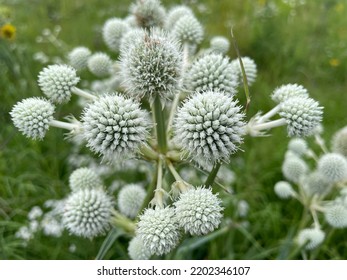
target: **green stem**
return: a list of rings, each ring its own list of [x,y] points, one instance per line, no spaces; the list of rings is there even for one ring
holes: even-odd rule
[[[161,153],[165,154],[167,150],[167,139],[165,123],[164,111],[161,104],[160,96],[158,95],[157,94],[154,101],[154,105],[152,109],[153,111],[156,124],[156,130],[158,145],[158,149]]]
[[[163,162],[161,157],[160,156],[158,160],[157,175],[157,179],[155,192],[154,197],[154,201],[156,206],[162,208],[164,208],[163,195],[164,197],[164,191],[162,187],[163,169],[163,165],[162,167]]]
[[[111,224],[115,226],[116,227],[122,228],[125,231],[133,235],[135,231],[136,226],[135,226],[134,222],[118,212],[119,211],[114,210],[113,213],[113,217],[111,220]]]
[[[153,173],[153,178],[151,183],[150,184],[148,189],[147,192],[146,196],[139,212],[140,214],[143,210],[143,209],[147,208],[148,204],[149,204],[153,197],[153,193],[155,189],[157,181],[157,176],[158,168],[156,168],[154,175]]]
[[[212,184],[213,184],[218,172],[220,167],[221,167],[221,163],[219,162],[217,162],[213,167],[207,178],[205,182],[205,186],[212,186]]]

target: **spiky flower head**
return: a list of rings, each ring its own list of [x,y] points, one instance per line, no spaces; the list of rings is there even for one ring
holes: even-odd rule
[[[200,92],[209,90],[216,91],[223,91],[229,95],[229,96],[233,96],[236,92],[237,84],[237,76],[235,73],[233,68],[230,63],[228,58],[222,56],[222,55],[213,53],[209,53],[196,60],[192,65],[187,74],[186,82],[188,90],[192,92]]]
[[[143,203],[146,195],[146,191],[144,189],[141,185],[134,184],[130,184],[125,186],[123,186],[118,195],[118,207],[121,213],[131,218],[135,218],[138,214],[139,210],[140,210]]]
[[[128,247],[128,251],[129,257],[133,260],[148,260],[151,256],[150,252],[145,248],[143,243],[142,239],[137,236],[135,236],[129,243]]]
[[[70,176],[69,179],[69,184],[72,191],[77,191],[81,189],[91,189],[100,187],[102,184],[102,182],[99,176],[93,170],[89,168],[83,167],[84,168],[79,168],[73,171]]]
[[[93,74],[99,77],[102,77],[110,75],[111,70],[112,66],[112,61],[110,57],[106,54],[101,52],[97,52],[89,57],[87,64],[89,71]]]
[[[148,208],[144,212],[139,218],[137,234],[142,240],[144,244],[145,249],[150,252],[151,255],[161,255],[166,254],[173,250],[178,244],[180,236],[179,225],[176,217],[174,209],[170,207],[164,208],[158,208],[154,209]]]
[[[308,148],[307,142],[303,139],[299,138],[295,138],[291,139],[288,145],[288,150],[289,150],[295,153],[296,155],[301,156],[305,154],[307,152]]]
[[[74,48],[70,53],[69,51],[68,58],[69,64],[77,70],[81,70],[87,67],[87,62],[91,54],[91,51],[87,48],[82,46]]]
[[[159,0],[137,0],[136,3],[132,4],[130,8],[130,10],[131,14],[135,16],[136,20],[138,26],[144,28],[158,27],[162,27],[164,23],[166,13],[165,10],[161,4]]]
[[[308,97],[309,95],[307,89],[305,88],[301,85],[295,84],[287,84],[279,87],[275,89],[271,96],[272,100],[276,102],[277,103],[281,103],[292,97],[299,97],[297,96],[304,97]]]
[[[249,86],[253,84],[255,82],[257,75],[257,66],[254,60],[248,57],[243,57],[241,58],[246,75],[248,84]],[[242,84],[243,78],[242,72],[239,60],[238,58],[233,60],[232,59],[231,63],[233,70],[237,75],[238,79],[238,84]]]
[[[180,227],[182,227],[186,233],[190,233],[192,235],[205,235],[215,230],[219,225],[221,221],[223,207],[221,207],[221,201],[217,195],[213,194],[210,188],[203,187],[191,188],[184,192],[180,194],[179,199],[174,203],[176,215]]]
[[[121,94],[116,93],[103,95],[92,103],[84,110],[82,120],[84,131],[84,137],[87,141],[87,145],[91,150],[104,156],[105,159],[111,161],[116,156],[125,156],[134,152],[141,144],[145,142],[148,133],[147,130],[150,125],[149,118],[147,112],[141,109],[139,103],[131,99],[123,97]]]
[[[123,35],[120,44],[120,53],[126,53],[129,49],[129,48],[133,46],[137,40],[143,40],[143,39],[145,35],[145,31],[142,29],[137,28],[133,28]]]
[[[109,49],[116,52],[119,51],[122,37],[127,33],[130,29],[129,25],[123,20],[118,18],[111,18],[106,21],[103,27],[102,32],[103,39]]]
[[[64,227],[68,229],[70,233],[80,236],[91,238],[101,235],[109,228],[109,221],[111,216],[112,204],[111,198],[100,188],[94,189],[81,189],[73,193],[67,198],[63,215],[63,221]]]
[[[328,182],[334,183],[345,180],[347,179],[347,161],[345,157],[340,154],[334,153],[327,153],[329,154],[325,154],[319,159],[318,164],[318,172],[320,172]]]
[[[210,41],[210,47],[212,51],[218,54],[222,54],[223,55],[227,53],[230,47],[230,43],[228,39],[223,36],[214,36]]]
[[[243,140],[244,115],[241,111],[241,107],[237,106],[237,101],[233,101],[229,95],[218,91],[205,91],[207,92],[198,93],[190,97],[177,112],[174,122],[175,141],[198,163],[202,165],[211,164],[222,161],[228,161],[231,154],[235,153]]]
[[[151,99],[158,95],[163,98],[169,98],[177,91],[179,84],[179,80],[181,76],[182,60],[182,55],[178,44],[165,33],[158,30],[153,29],[148,32],[144,32],[142,36],[134,41],[132,45],[126,51],[122,52],[121,59],[121,73],[124,80],[124,85],[128,93],[137,97],[145,96]]]
[[[316,248],[323,242],[325,238],[325,234],[321,229],[317,228],[307,228],[300,231],[297,238],[297,242],[299,246],[304,246],[305,244],[305,249],[308,250],[312,250]]]
[[[12,109],[10,113],[13,122],[16,127],[27,137],[34,139],[43,139],[45,135],[49,128],[49,123],[53,120],[53,116],[55,108],[50,102],[45,99],[36,97],[32,97],[23,100],[17,103]]]
[[[346,157],[347,157],[347,126],[346,126],[335,133],[332,139],[332,150],[337,153],[341,154]]]
[[[329,183],[321,173],[317,171],[314,171],[306,176],[303,183],[303,187],[305,192],[309,195],[319,194],[323,194],[327,193],[330,189],[331,183]]]
[[[171,10],[170,9],[166,17],[165,24],[165,29],[169,30],[173,29],[172,28],[177,22],[180,18],[184,16],[189,15],[193,16],[193,13],[191,9],[187,6],[183,5],[173,7]]]
[[[317,125],[322,121],[323,107],[320,107],[318,102],[310,98],[302,96],[298,96],[287,99],[282,103],[279,114],[282,118],[286,120],[287,124],[287,130],[288,136],[293,137],[291,136],[303,137],[312,135]]]
[[[196,19],[194,15],[185,15],[178,19],[178,20],[174,25],[172,32],[172,35],[183,44],[186,43],[190,45],[196,45],[200,44],[203,39],[204,31],[202,26],[198,20]]]
[[[343,228],[347,227],[347,207],[340,203],[336,203],[338,204],[328,206],[325,211],[325,217],[328,224],[335,228]]]
[[[308,171],[308,167],[305,161],[298,157],[289,157],[284,160],[282,167],[282,172],[286,179],[292,182],[298,183],[302,178]]]
[[[73,67],[66,65],[51,65],[46,67],[39,73],[38,80],[38,84],[42,91],[49,99],[51,101],[55,103],[65,103],[69,101],[71,96],[71,89],[76,86],[80,79],[77,76],[76,71]]]
[[[294,191],[290,183],[289,183],[285,181],[280,181],[276,183],[274,187],[274,190],[277,196],[282,199],[287,199],[294,196]]]

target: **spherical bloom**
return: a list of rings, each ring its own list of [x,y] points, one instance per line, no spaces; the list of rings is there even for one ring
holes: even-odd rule
[[[337,204],[333,205],[329,205],[325,211],[325,217],[328,224],[335,228],[343,228],[347,227],[347,208],[345,205],[341,204]]]
[[[64,227],[68,229],[72,234],[89,238],[92,238],[102,234],[109,228],[109,221],[111,216],[112,206],[111,198],[100,188],[96,189],[81,189],[73,193],[67,198],[63,215],[63,221]]]
[[[336,153],[342,154],[343,156],[347,157],[347,126],[343,128],[336,132],[332,139],[332,150]]]
[[[119,51],[121,40],[122,38],[130,29],[129,25],[124,21],[120,19],[116,18],[111,18],[106,21],[103,27],[102,32],[103,39],[109,49],[113,51]]]
[[[288,182],[284,181],[280,181],[276,183],[274,187],[274,190],[277,196],[282,199],[287,199],[294,196],[294,191],[292,187]]]
[[[308,148],[307,142],[304,140],[300,138],[294,138],[292,139],[291,139],[288,145],[288,150],[292,151],[293,152],[299,156],[304,155],[306,152]]]
[[[257,68],[256,64],[254,60],[248,57],[241,57],[244,69],[246,74],[247,80],[249,86],[253,84],[255,82],[257,75]],[[233,60],[232,59],[231,63],[233,70],[237,75],[239,84],[242,84],[243,78],[242,72],[239,60],[238,58]]]
[[[99,77],[108,76],[110,73],[112,65],[112,61],[110,57],[106,54],[101,52],[98,52],[89,57],[87,64],[89,71],[95,75]]]
[[[77,77],[75,69],[70,66],[66,65],[51,65],[46,67],[39,73],[38,80],[38,84],[42,91],[52,102],[57,103],[64,103],[70,100],[71,94],[71,89],[76,86],[79,81],[79,77]]]
[[[297,96],[303,97],[307,97],[309,96],[308,92],[302,85],[294,84],[287,84],[279,87],[275,89],[271,97],[276,103],[281,103],[292,97],[299,97]]]
[[[88,48],[84,47],[76,47],[68,54],[68,58],[69,64],[73,67],[78,70],[81,70],[87,67],[87,62],[91,54],[91,52]]]
[[[304,246],[306,243],[305,249],[308,250],[312,250],[316,248],[323,242],[325,238],[325,234],[321,229],[317,228],[307,228],[300,231],[297,238],[297,242],[299,246]]]
[[[192,10],[188,7],[184,5],[180,5],[172,8],[168,13],[165,20],[165,29],[169,30],[173,29],[172,28],[177,22],[180,18],[184,16],[189,15],[193,16],[193,14]]]
[[[347,179],[347,161],[345,157],[339,154],[335,153],[324,154],[319,160],[318,163],[318,172],[320,172],[328,182],[334,183],[345,180]]]
[[[177,42],[171,39],[164,33],[157,30],[152,30],[134,41],[132,46],[122,53],[121,62],[121,73],[124,81],[124,85],[129,94],[139,97],[146,96],[153,99],[157,94],[164,98],[170,97],[177,91],[181,74],[182,62],[182,54]]]
[[[192,92],[200,92],[210,90],[214,91],[216,90],[223,91],[231,96],[232,96],[236,93],[237,83],[237,76],[235,73],[233,68],[229,62],[229,59],[224,57],[220,54],[210,53],[200,58],[193,63],[187,74],[186,84],[188,89]]]
[[[210,42],[210,47],[212,51],[218,54],[222,54],[223,55],[227,53],[230,47],[230,43],[228,39],[222,36],[216,36],[212,38]]]
[[[235,153],[243,140],[244,115],[241,111],[241,107],[237,106],[237,102],[232,100],[230,96],[224,93],[216,91],[206,91],[208,92],[198,93],[189,98],[177,112],[174,122],[175,141],[198,163],[202,165],[209,164],[214,164],[221,161],[228,161],[231,154]]]
[[[320,194],[324,194],[328,192],[330,189],[331,184],[330,184],[320,172],[316,171],[314,171],[305,177],[303,187],[305,191],[308,195]]]
[[[130,8],[131,14],[135,16],[136,20],[138,26],[144,28],[157,27],[155,26],[161,27],[163,26],[165,18],[166,13],[159,0],[137,0],[136,3],[132,4]]]
[[[178,19],[178,20],[174,25],[172,32],[172,35],[177,39],[183,44],[185,43],[193,45],[197,45],[200,44],[203,39],[203,37],[204,33],[203,28],[199,21],[193,16],[195,15],[185,15]]]
[[[99,187],[103,184],[100,178],[92,169],[88,168],[80,168],[78,169],[77,169],[70,175],[69,180],[69,184],[72,191],[77,191],[81,189],[91,189]]]
[[[131,29],[126,33],[122,36],[120,43],[120,52],[126,55],[126,53],[135,43],[135,42],[143,40],[144,37],[146,33],[145,32],[143,29],[136,28],[132,28],[134,29]]]
[[[141,185],[134,184],[130,184],[123,187],[120,191],[118,195],[118,206],[121,213],[131,218],[135,218],[140,210],[143,203],[146,195],[146,191],[144,189]]]
[[[84,111],[82,120],[84,131],[84,137],[87,141],[87,146],[97,153],[102,154],[106,160],[111,160],[116,156],[124,156],[135,151],[145,141],[148,134],[147,130],[150,125],[148,114],[140,108],[140,104],[137,102],[117,94],[111,94],[103,95],[88,106]]]
[[[137,236],[136,236],[129,242],[128,249],[128,253],[131,259],[134,260],[148,260],[151,256],[150,252],[145,248],[143,243],[142,239]]]
[[[305,161],[300,158],[296,157],[290,157],[285,159],[282,166],[282,172],[286,179],[293,182],[298,183],[301,179],[307,172],[308,171],[308,167]]]
[[[293,97],[286,100],[281,104],[279,115],[286,120],[287,124],[287,132],[290,137],[295,136],[302,137],[311,135],[316,127],[322,120],[323,108],[318,105],[320,104],[313,99],[301,96]]]
[[[196,188],[190,188],[185,192],[181,193],[179,199],[174,203],[176,216],[180,227],[184,229],[186,233],[190,233],[192,235],[205,235],[215,230],[219,225],[223,216],[221,212],[223,209],[221,206],[221,200],[217,196],[212,193],[211,189],[203,187]]]
[[[55,108],[50,102],[42,98],[32,97],[23,100],[17,103],[13,108],[10,113],[13,122],[16,127],[27,137],[34,139],[43,139],[45,135],[49,128],[49,123],[53,120],[53,116]]]
[[[146,209],[140,217],[138,224],[137,234],[139,238],[141,238],[144,244],[145,249],[150,252],[151,255],[161,255],[166,254],[173,250],[178,244],[180,236],[179,225],[176,217],[174,209],[170,207],[168,207],[161,209],[158,208],[154,209]]]

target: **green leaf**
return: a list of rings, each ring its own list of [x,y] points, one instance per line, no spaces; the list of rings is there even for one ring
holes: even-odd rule
[[[109,233],[105,239],[96,257],[96,260],[100,260],[104,259],[105,256],[112,246],[117,239],[125,233],[121,230],[117,228],[113,228]]]

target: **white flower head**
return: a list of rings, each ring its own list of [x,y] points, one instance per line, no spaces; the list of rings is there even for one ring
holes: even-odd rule
[[[97,52],[89,57],[87,63],[88,68],[90,72],[99,77],[109,76],[111,72],[112,66],[112,61],[110,57],[106,54],[102,52]]]
[[[343,156],[341,154],[333,153],[329,153],[324,155],[319,159],[318,164],[318,172],[319,172],[324,176],[325,180],[332,183],[336,183],[347,179],[347,159]]]
[[[130,10],[131,14],[135,17],[137,25],[142,28],[162,27],[164,23],[166,12],[159,0],[138,0],[130,6]]]
[[[190,92],[201,92],[210,90],[213,91],[222,91],[231,96],[235,95],[238,81],[238,77],[234,69],[230,63],[228,58],[224,57],[220,54],[213,53],[209,53],[194,61],[187,74],[186,81],[186,86]]]
[[[182,72],[182,55],[181,50],[177,42],[168,36],[166,33],[156,29],[152,29],[146,32],[138,33],[139,37],[132,41],[132,45],[125,49],[122,46],[121,59],[121,74],[123,78],[126,91],[131,95],[140,98],[144,96],[152,100],[158,95],[164,99],[171,98],[177,91],[179,86],[179,82]]]
[[[50,102],[42,98],[32,97],[23,100],[17,103],[12,109],[10,113],[12,120],[14,124],[25,136],[33,139],[37,139],[42,140],[49,128],[49,123],[53,120],[53,116],[55,108]]]
[[[317,228],[307,228],[300,231],[297,238],[297,242],[299,246],[304,246],[305,244],[305,249],[308,250],[312,250],[316,248],[323,242],[325,238],[325,234],[321,229]]]
[[[210,188],[200,187],[195,188],[191,188],[184,192],[180,194],[179,199],[174,203],[176,215],[178,221],[180,226],[184,229],[186,233],[190,233],[192,235],[205,235],[213,231],[218,227],[221,222],[223,206],[222,208],[221,204],[221,200],[216,196],[218,195],[213,194]]]
[[[280,181],[276,183],[274,187],[274,190],[277,196],[282,199],[287,199],[294,196],[294,191],[290,183],[289,183],[285,181]]]
[[[247,79],[248,85],[250,86],[255,82],[257,75],[257,66],[254,60],[249,57],[243,57],[241,58],[245,72]],[[233,70],[236,74],[238,78],[238,84],[242,84],[243,78],[242,72],[239,60],[238,58],[233,60],[232,59],[231,63]]]
[[[69,51],[68,58],[69,64],[77,70],[81,70],[87,67],[87,62],[91,54],[91,51],[87,48],[82,46],[74,48],[70,53]]]
[[[102,182],[99,176],[92,169],[84,167],[85,168],[81,168],[74,170],[71,174],[69,178],[69,184],[72,191],[77,191],[81,189],[90,189],[97,188],[101,186],[102,186]]]
[[[139,210],[140,210],[145,198],[146,194],[146,192],[142,186],[137,184],[131,184],[123,186],[118,195],[118,206],[121,213],[131,218],[135,218],[138,214]]]
[[[167,30],[171,30],[173,26],[177,23],[178,20],[184,16],[189,15],[193,16],[193,13],[191,9],[187,6],[183,5],[178,5],[180,6],[176,6],[169,10],[165,20],[165,29]]]
[[[202,26],[198,20],[196,19],[194,15],[185,15],[181,17],[180,17],[177,21],[173,26],[172,35],[183,44],[186,43],[192,45],[196,45],[200,44],[203,39],[204,31]]]
[[[201,165],[212,164],[222,161],[228,161],[231,154],[235,153],[243,140],[244,115],[241,111],[241,107],[237,106],[237,102],[232,100],[230,96],[222,92],[207,91],[202,93],[198,93],[190,97],[177,112],[174,122],[174,130],[176,143],[181,146],[184,151],[188,152],[191,158]]]
[[[347,206],[340,203],[336,203],[337,204],[328,205],[325,211],[325,218],[329,225],[330,225],[334,228],[346,228],[347,226]]]
[[[309,97],[308,90],[301,85],[295,84],[287,84],[279,87],[275,89],[271,97],[276,103],[281,103],[292,97]]]
[[[67,198],[63,215],[63,221],[64,227],[68,229],[70,233],[80,236],[91,238],[104,234],[109,227],[109,223],[113,204],[111,198],[100,188],[95,189],[81,189],[73,193]]]
[[[305,161],[298,157],[289,157],[284,160],[282,167],[282,172],[285,178],[290,181],[293,182],[298,183],[308,171],[308,167]]]
[[[300,138],[295,138],[291,139],[288,145],[288,150],[292,151],[293,152],[299,156],[301,156],[305,154],[307,152],[308,148],[307,142],[304,139]]]
[[[150,124],[148,113],[140,108],[140,103],[115,93],[116,94],[107,94],[102,96],[92,103],[84,110],[82,120],[84,131],[84,137],[87,141],[87,146],[97,153],[101,154],[107,160],[112,161],[117,156],[131,156],[138,149],[140,145],[146,141]]]
[[[170,207],[164,208],[158,208],[154,209],[148,208],[144,212],[139,218],[137,233],[138,237],[142,239],[145,249],[152,255],[161,255],[166,254],[173,250],[178,244],[180,236],[179,226],[175,213],[174,209]]]
[[[287,124],[287,128],[288,136],[293,137],[291,136],[303,137],[312,135],[317,125],[322,121],[323,107],[320,107],[318,102],[309,97],[302,96],[287,98],[281,105],[279,115],[286,120]]]
[[[80,79],[76,73],[76,69],[68,65],[51,65],[46,67],[39,73],[38,80],[38,84],[42,91],[52,102],[57,103],[65,103],[69,101],[71,97],[71,92],[72,88],[76,86]]]
[[[151,256],[150,252],[146,249],[141,238],[137,236],[136,236],[129,242],[128,249],[128,253],[131,259],[134,260],[148,260]]]
[[[102,34],[104,41],[109,49],[116,52],[119,51],[122,38],[130,29],[129,25],[123,20],[118,18],[111,18],[106,21],[104,25],[102,30]]]
[[[230,47],[230,43],[228,39],[223,36],[214,36],[210,41],[210,47],[213,52],[224,55],[228,52]]]
[[[305,192],[309,195],[320,194],[326,194],[330,189],[331,183],[329,183],[326,179],[320,172],[316,171],[314,171],[306,176],[303,182],[303,188]]]
[[[346,126],[335,133],[332,139],[332,148],[333,152],[341,154],[347,158],[347,126]]]

